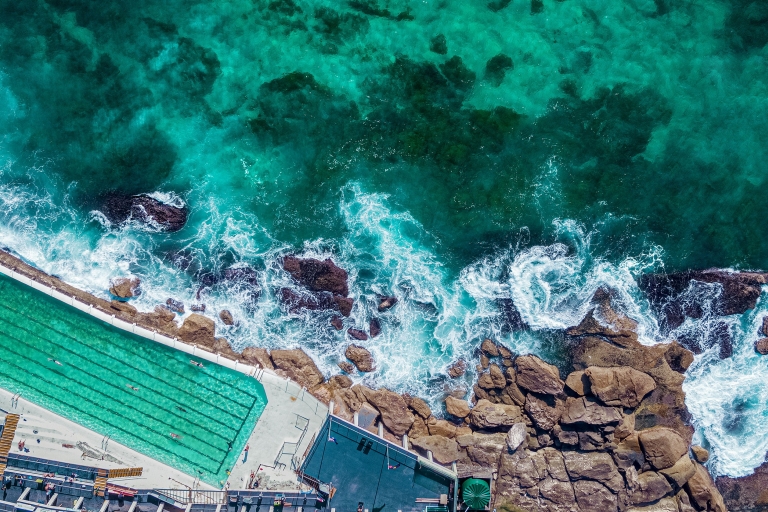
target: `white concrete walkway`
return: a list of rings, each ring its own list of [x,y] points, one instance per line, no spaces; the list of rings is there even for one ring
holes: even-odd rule
[[[0,388],[0,418],[3,422],[7,413],[17,414],[21,416],[10,452],[68,463],[108,469],[131,467],[144,467],[143,476],[114,480],[134,488],[173,488],[182,489],[191,488],[195,483],[194,477],[181,472],[113,441],[109,441],[106,450],[102,449],[103,434],[97,433],[25,400],[22,395],[15,406],[11,404],[12,393]],[[23,440],[29,452],[18,452],[18,443]],[[214,489],[209,485],[200,483],[199,488]],[[91,455],[84,458],[82,448]],[[98,459],[103,453],[105,460]]]

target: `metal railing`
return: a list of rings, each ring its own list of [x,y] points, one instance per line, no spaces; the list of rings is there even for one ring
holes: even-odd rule
[[[298,429],[301,429],[301,433],[297,442],[284,442],[274,462],[275,466],[281,465],[285,468],[285,464],[281,462],[281,458],[285,455],[291,455],[291,469],[294,470],[301,464],[294,458],[307,432],[310,423],[308,418],[296,414],[297,418],[294,426]]]
[[[155,489],[151,491],[171,499],[178,503],[186,505],[191,503],[202,504],[225,504],[227,497],[227,491],[211,491],[191,489]]]

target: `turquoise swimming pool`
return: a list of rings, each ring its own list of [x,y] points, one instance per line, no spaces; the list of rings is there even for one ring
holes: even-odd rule
[[[202,368],[190,364],[190,355],[117,329],[7,277],[0,275],[0,386],[58,414],[162,462],[214,485],[222,485],[267,403],[264,387],[255,379],[210,362]]]

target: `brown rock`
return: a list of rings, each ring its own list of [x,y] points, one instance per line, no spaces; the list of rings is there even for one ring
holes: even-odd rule
[[[121,298],[126,299],[134,297],[140,294],[140,278],[117,278],[111,281],[109,291],[112,295]]]
[[[617,425],[614,431],[614,438],[619,441],[620,441],[627,437],[633,433],[635,429],[635,418],[634,414],[629,414],[624,416],[621,423]]]
[[[613,452],[614,459],[617,465],[620,469],[625,470],[633,466],[642,467],[645,462],[645,458],[641,449],[639,441],[638,434],[634,432],[621,441]]]
[[[639,440],[644,454],[647,459],[655,469],[664,469],[672,467],[682,456],[688,453],[688,444],[678,433],[671,429],[663,427],[656,427],[639,432]]]
[[[496,345],[493,341],[489,339],[485,339],[481,345],[481,351],[488,356],[493,357],[499,357],[499,351]]]
[[[198,344],[208,346],[213,346],[215,339],[215,325],[213,319],[204,316],[196,313],[191,313],[184,321],[178,332],[178,336],[184,341],[191,344]]]
[[[416,397],[409,397],[406,402],[410,408],[420,416],[425,419],[429,418],[432,414],[431,410],[427,403],[420,398]]]
[[[459,359],[450,366],[448,367],[447,371],[448,375],[452,378],[456,378],[462,376],[466,371],[467,366],[465,361],[463,359]]]
[[[351,337],[358,340],[363,341],[368,340],[368,336],[364,331],[352,328],[347,329],[347,334]]]
[[[505,387],[507,382],[503,372],[497,364],[491,364],[488,373],[482,374],[478,380],[478,386],[486,390],[495,389],[501,389]]]
[[[672,493],[673,490],[666,478],[658,473],[651,471],[647,471],[638,475],[635,483],[635,487],[629,497],[633,505],[643,505],[652,503]]]
[[[568,375],[565,381],[565,385],[576,394],[580,396],[584,396],[590,392],[590,382],[584,371],[575,371]]]
[[[527,432],[526,427],[524,423],[517,423],[512,426],[508,432],[505,440],[508,447],[510,451],[514,451],[518,449],[525,441],[527,437]]]
[[[755,350],[762,355],[764,355],[768,354],[768,338],[761,338],[755,342]]]
[[[331,318],[330,322],[333,327],[338,331],[342,330],[343,326],[343,322],[342,318],[337,315],[335,315]]]
[[[614,367],[610,368],[590,367],[585,370],[585,374],[590,380],[590,391],[607,405],[633,408],[637,406],[645,396],[656,388],[656,383],[651,377],[630,367]]]
[[[483,369],[488,369],[490,365],[490,361],[489,357],[484,354],[480,354],[480,367]]]
[[[225,309],[219,312],[219,317],[220,319],[224,324],[229,326],[234,325],[234,318],[230,311],[229,311]]]
[[[450,396],[445,399],[446,411],[451,415],[460,418],[464,418],[470,415],[470,408],[468,402],[464,400],[458,399]]]
[[[695,464],[696,468],[696,472],[686,483],[685,487],[693,501],[699,509],[707,510],[715,512],[726,512],[726,508],[722,497],[713,482],[709,474],[705,468],[699,464]]]
[[[672,467],[658,471],[675,484],[678,488],[683,486],[695,473],[696,469],[694,464],[690,457],[686,454],[677,461]]]
[[[274,366],[270,357],[269,352],[267,349],[255,347],[247,347],[242,352],[242,357],[250,364],[263,368],[273,370]]]
[[[556,400],[550,396],[550,403],[532,394],[528,394],[526,398],[525,406],[524,407],[525,411],[539,429],[546,431],[550,431],[559,420],[562,414],[564,405],[562,401]]]
[[[608,453],[600,452],[593,452],[583,453],[572,451],[564,451],[563,456],[566,469],[571,480],[595,480],[601,482],[614,492],[617,492],[624,487],[624,482],[616,467],[612,458]]]
[[[337,363],[337,364],[340,369],[346,373],[350,374],[355,373],[357,369],[356,368],[353,364],[347,361],[341,361]]]
[[[398,394],[385,389],[374,391],[366,388],[362,388],[364,395],[368,402],[378,409],[381,414],[382,422],[394,435],[399,437],[408,432],[414,421],[414,416],[408,408],[403,398]]]
[[[348,346],[345,352],[345,356],[356,366],[359,371],[364,372],[371,372],[375,370],[375,362],[370,352],[363,347],[354,344]]]
[[[702,464],[706,463],[709,459],[709,452],[704,448],[698,445],[691,446],[691,451],[696,461]]]
[[[596,291],[591,302],[597,306],[589,312],[578,326],[567,329],[566,334],[576,337],[585,336],[598,336],[606,338],[619,345],[633,344],[637,342],[637,322],[613,310],[611,303],[612,291],[602,288]]]
[[[152,313],[141,315],[145,325],[150,327],[154,327],[165,330],[170,328],[171,329],[175,328],[174,317],[175,319],[175,314],[163,306],[156,306]]]
[[[311,389],[324,381],[323,375],[317,367],[313,360],[301,349],[294,349],[292,350],[271,350],[271,357],[275,368],[283,371],[290,378],[302,386]]]
[[[206,305],[204,304],[192,304],[189,309],[193,312],[205,312],[206,310]]]
[[[431,451],[433,455],[434,460],[441,464],[449,464],[459,459],[460,454],[456,440],[446,438],[441,436],[429,435],[431,436],[420,437],[412,441],[412,445],[426,454],[427,451]]]
[[[415,416],[414,422],[408,432],[408,436],[410,440],[430,435],[428,428],[424,420],[419,416]]]
[[[504,359],[512,359],[514,355],[512,351],[503,345],[499,344],[497,348],[499,352],[499,356],[503,358]]]
[[[617,510],[617,497],[607,488],[599,482],[588,480],[580,480],[573,483],[574,494],[580,510],[586,511],[603,512],[612,512]]]
[[[481,398],[472,410],[470,414],[470,423],[479,429],[493,429],[501,427],[509,427],[521,420],[521,412],[518,406],[502,404],[495,404]]]
[[[336,308],[343,316],[348,317],[350,316],[354,301],[352,298],[342,297],[338,295],[333,295],[332,301]]]
[[[333,386],[337,388],[350,388],[353,384],[352,380],[346,375],[336,375],[329,378],[329,383]]]
[[[684,373],[693,362],[694,356],[692,352],[684,348],[676,341],[672,341],[669,345],[669,347],[665,353],[664,356],[671,369],[677,372]]]
[[[378,311],[384,311],[394,306],[398,301],[397,297],[392,296],[388,297],[382,297],[378,306]]]
[[[546,363],[537,357],[528,355],[516,358],[516,384],[520,387],[532,392],[544,394],[557,395],[563,391],[564,383],[559,376],[559,370],[554,366]]]
[[[431,416],[426,422],[430,435],[437,435],[452,439],[456,437],[456,432],[457,428],[455,424],[445,420],[439,420]]]
[[[138,312],[136,308],[128,303],[114,300],[110,302],[110,307],[113,309],[132,316]]]
[[[375,318],[371,318],[369,322],[369,331],[371,338],[375,338],[377,336],[381,333],[381,326],[379,320]]]
[[[457,463],[457,469],[460,474],[486,472],[494,472],[498,470],[501,452],[506,450],[506,441],[507,433],[502,433],[491,434],[475,432],[470,435],[465,435],[455,438],[459,445],[466,453]]]
[[[592,399],[585,397],[575,398],[567,397],[564,411],[560,422],[565,425],[576,424],[583,424],[600,426],[604,425],[617,424],[622,420],[622,415],[617,409],[600,405]]]
[[[337,402],[344,404],[345,408],[349,410],[352,413],[359,411],[363,404],[356,392],[348,388],[343,388],[335,391],[334,396]]]
[[[328,259],[321,261],[311,258],[300,259],[294,256],[286,256],[283,260],[283,268],[298,282],[310,290],[317,292],[325,291],[346,297],[349,293],[347,281],[348,277],[347,272],[336,265],[332,260]]]
[[[172,298],[168,298],[166,301],[166,306],[172,311],[181,315],[183,315],[185,312],[184,304],[180,301],[176,300]]]

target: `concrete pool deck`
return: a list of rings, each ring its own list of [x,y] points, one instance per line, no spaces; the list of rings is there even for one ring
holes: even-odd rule
[[[256,378],[261,382],[267,395],[267,404],[246,442],[250,449],[246,461],[242,451],[230,471],[227,483],[231,488],[243,488],[249,483],[251,472],[261,477],[261,489],[286,489],[299,488],[293,469],[299,465],[306,450],[328,414],[328,408],[296,383],[273,373],[151,331],[106,314],[100,309],[0,264],[0,273],[93,317],[114,327],[234,370],[242,374],[244,378]],[[23,395],[16,406],[12,408],[10,391],[0,390],[0,407],[9,413],[22,414],[27,421],[21,421],[12,448],[12,454],[23,436],[30,451],[27,455],[103,468],[130,467],[145,467],[145,473],[142,477],[125,479],[124,485],[149,488],[184,488],[196,485],[194,477],[113,441],[107,445],[106,453],[124,464],[88,458],[84,461],[78,448],[64,448],[63,444],[78,446],[78,442],[87,444],[90,449],[100,453],[104,436],[26,400]],[[197,488],[213,488],[206,484],[197,482]]]

